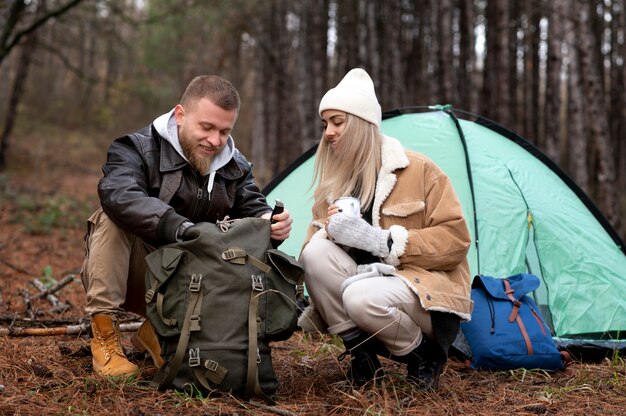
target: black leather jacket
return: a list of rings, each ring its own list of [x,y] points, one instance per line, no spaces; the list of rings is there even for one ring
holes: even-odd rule
[[[151,124],[140,131],[114,140],[109,149],[106,162],[103,167],[104,177],[99,181],[98,189],[101,205],[105,213],[121,228],[139,236],[151,245],[158,246],[176,241],[176,228],[186,220],[193,222],[215,222],[227,215],[231,218],[258,217],[271,210],[256,184],[251,171],[252,166],[237,149],[227,165],[217,170],[211,193],[207,191],[208,175],[204,176],[197,173],[156,130]],[[158,198],[165,173],[183,170],[180,184],[168,204]]]

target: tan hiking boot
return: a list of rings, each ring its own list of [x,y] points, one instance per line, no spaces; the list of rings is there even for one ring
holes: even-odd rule
[[[152,325],[147,318],[142,324],[138,331],[132,336],[131,341],[134,346],[140,351],[143,352],[147,351],[149,353],[156,368],[161,368],[164,363],[164,361],[161,355],[161,350],[158,338]]]
[[[124,376],[132,374],[138,370],[138,366],[128,361],[123,351],[120,340],[119,324],[107,315],[100,314],[94,316],[92,320],[92,327],[93,337],[91,341],[91,350],[93,358],[93,367],[95,372],[105,375],[116,376]]]

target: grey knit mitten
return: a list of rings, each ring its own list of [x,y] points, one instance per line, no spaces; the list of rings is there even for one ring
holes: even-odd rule
[[[342,245],[367,251],[378,257],[387,257],[389,254],[388,240],[390,235],[390,230],[384,230],[379,227],[374,227],[361,218],[351,216],[341,213],[330,216],[327,229],[330,236],[334,241]]]
[[[383,263],[376,262],[374,263],[357,265],[357,274],[361,274],[371,272],[376,272],[381,275],[385,275],[390,276],[395,274],[396,268],[391,265]]]

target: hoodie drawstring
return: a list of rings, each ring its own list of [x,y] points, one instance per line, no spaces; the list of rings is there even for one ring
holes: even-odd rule
[[[208,179],[207,188],[209,202],[211,199],[211,193],[213,188],[215,175],[216,175],[216,171],[212,171],[209,176],[209,181]]]

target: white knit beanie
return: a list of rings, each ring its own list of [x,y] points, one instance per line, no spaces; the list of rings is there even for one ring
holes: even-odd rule
[[[382,116],[381,107],[376,97],[373,81],[365,70],[360,68],[356,68],[349,71],[336,87],[329,90],[322,98],[320,102],[319,111],[320,117],[323,111],[330,109],[338,110],[355,115],[375,125],[380,128],[381,120]]]

